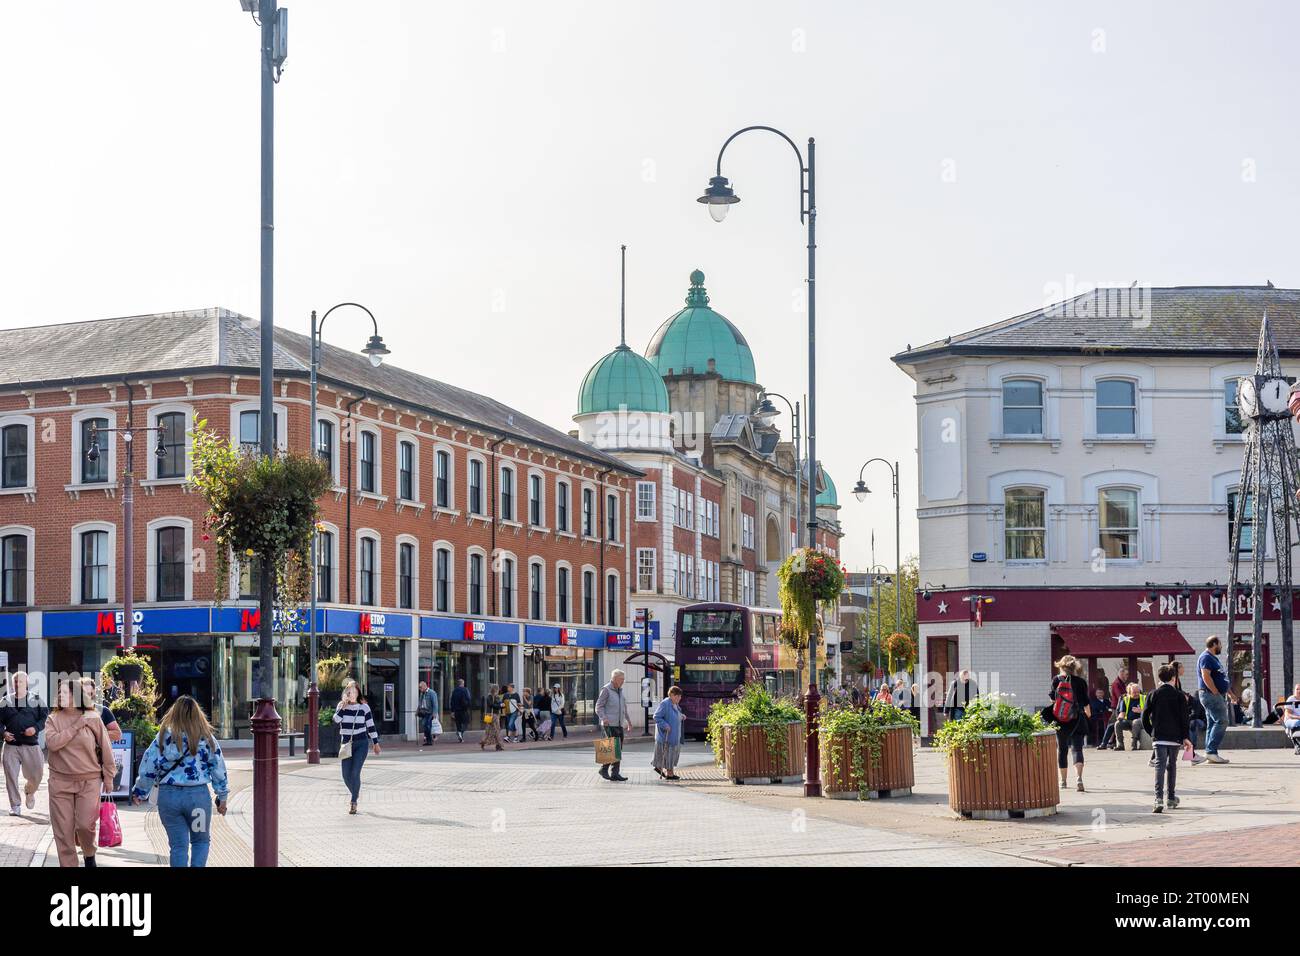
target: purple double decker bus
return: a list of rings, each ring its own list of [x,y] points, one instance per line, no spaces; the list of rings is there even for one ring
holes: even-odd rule
[[[725,603],[700,603],[682,607],[677,611],[676,634],[676,681],[683,691],[684,734],[704,740],[709,710],[716,701],[734,696],[738,688],[747,682],[762,681],[771,694],[778,696],[796,695],[798,691],[795,653],[779,642],[780,610]]]

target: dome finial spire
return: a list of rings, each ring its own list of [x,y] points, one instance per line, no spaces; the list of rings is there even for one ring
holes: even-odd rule
[[[691,287],[688,291],[685,302],[688,307],[703,307],[708,305],[709,299],[703,285],[705,278],[704,273],[697,268],[690,275]]]
[[[620,348],[626,348],[625,321],[625,298],[626,276],[626,244],[620,245],[621,257],[621,276],[620,299]]]

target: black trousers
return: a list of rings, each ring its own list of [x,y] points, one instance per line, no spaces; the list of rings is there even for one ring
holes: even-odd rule
[[[620,727],[609,726],[605,728],[605,735],[616,739],[616,754],[618,758],[614,763],[608,765],[609,775],[616,776],[620,775],[621,759],[621,754],[624,736],[624,729]]]
[[[1086,737],[1086,731],[1080,730],[1078,732],[1057,730],[1058,744],[1058,768],[1064,770],[1068,768],[1068,759],[1069,751],[1073,749],[1075,764],[1084,764],[1084,758],[1083,750]]]

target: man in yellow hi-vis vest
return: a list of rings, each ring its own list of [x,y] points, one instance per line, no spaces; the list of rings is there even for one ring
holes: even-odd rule
[[[1131,731],[1133,737],[1132,750],[1142,749],[1141,743],[1145,738],[1147,750],[1151,748],[1152,742],[1143,725],[1142,716],[1146,703],[1146,697],[1141,693],[1140,684],[1130,683],[1127,687],[1126,695],[1120,699],[1116,712],[1116,732],[1117,750],[1124,750],[1124,731]]]

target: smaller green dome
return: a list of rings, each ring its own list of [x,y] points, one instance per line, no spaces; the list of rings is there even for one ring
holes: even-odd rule
[[[592,366],[584,378],[580,388],[578,414],[616,412],[622,408],[632,411],[665,413],[669,411],[668,392],[655,366],[624,344],[617,347]]]
[[[819,507],[823,506],[830,507],[839,507],[836,488],[828,473],[819,467],[819,471],[825,486],[824,490],[817,495],[816,503]]]

